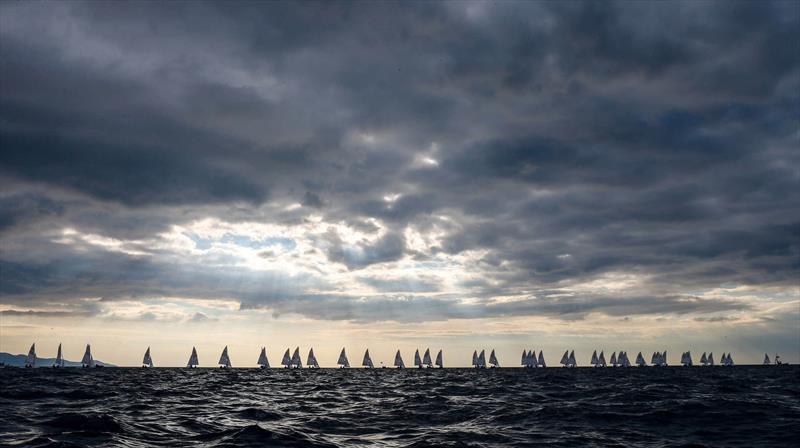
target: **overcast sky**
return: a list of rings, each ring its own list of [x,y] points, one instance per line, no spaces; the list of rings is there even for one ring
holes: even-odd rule
[[[594,350],[669,351],[676,364],[681,351],[734,351],[740,362],[757,362],[767,350],[797,362],[800,349],[800,130],[800,3],[796,2],[387,2],[222,2],[6,2],[0,7],[0,350],[21,353],[36,340],[44,357],[62,340],[68,357],[78,359],[86,342],[93,342],[97,359],[133,365],[150,344],[156,363],[181,365],[195,344],[211,365],[224,344],[231,345],[234,365],[253,365],[262,345],[276,364],[285,346],[315,347],[321,363],[331,365],[344,344],[356,353],[370,346],[377,361],[390,361],[395,348],[443,347],[451,364],[467,364],[473,349],[494,347],[515,366],[522,348],[544,349],[554,365],[563,349]]]

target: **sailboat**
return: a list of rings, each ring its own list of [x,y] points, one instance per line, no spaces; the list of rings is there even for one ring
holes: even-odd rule
[[[257,363],[260,367],[262,369],[269,369],[270,365],[267,356],[265,347],[262,347]]]
[[[708,364],[706,352],[702,352],[704,353],[701,356],[700,361],[701,365],[705,366]]]
[[[478,357],[477,351],[476,349],[473,353],[472,358],[472,366],[475,368],[479,368]]]
[[[419,354],[419,350],[418,349],[415,351],[414,360],[414,366],[420,368],[424,367],[423,366],[423,364]]]
[[[370,357],[368,349],[365,352],[363,359],[362,364],[365,368],[374,368],[374,366],[373,362]]]
[[[314,368],[319,369],[320,367],[318,363],[314,353],[313,348],[311,348],[308,355],[307,360],[307,364],[308,368]]]
[[[763,365],[770,365],[771,363],[769,356],[765,353],[764,359],[763,361]]]
[[[731,353],[729,353],[728,352],[727,357],[723,365],[728,366],[734,366],[734,363],[731,356]]]
[[[543,368],[547,367],[545,361],[544,357],[543,352],[541,349],[538,356],[538,360],[537,362],[538,366]]]
[[[604,354],[604,353],[601,349],[601,352],[598,358],[598,362],[596,366],[599,367],[605,367],[607,366]]]
[[[64,360],[62,356],[62,349],[61,342],[58,347],[57,356],[55,362],[53,366],[55,368],[59,368],[64,367]]]
[[[142,363],[144,367],[148,367],[152,368],[153,367],[153,363],[150,352],[150,347],[148,347],[144,355]]]
[[[36,359],[35,342],[31,347],[26,358],[25,364],[25,368],[31,368],[35,367]]]
[[[713,356],[713,352],[711,352],[707,358],[708,365],[710,366],[714,366],[715,364]]]
[[[81,361],[82,367],[86,368],[89,367],[94,367],[95,363],[92,356],[90,346],[91,345],[87,344],[85,352]]]
[[[636,361],[637,366],[641,367],[645,367],[646,366],[646,362],[641,352],[639,352],[637,356]]]
[[[346,355],[345,348],[343,348],[340,353],[338,360],[337,359],[337,364],[340,365],[340,368],[349,368],[350,366],[349,361]]]
[[[590,364],[596,367],[598,366],[598,359],[597,355],[596,350],[595,350],[592,355],[590,362]]]
[[[560,365],[561,364],[565,367],[569,367],[569,350],[565,351],[560,361]]]
[[[287,348],[283,356],[281,361],[281,365],[285,366],[285,368],[290,368],[292,363],[291,360],[290,352],[290,348]]]
[[[425,367],[430,368],[432,367],[433,363],[431,357],[429,348],[427,348],[424,354],[422,363]]]
[[[482,350],[479,355],[478,358],[478,367],[481,368],[486,368],[487,366],[485,356],[485,350]]]
[[[612,366],[613,367],[617,367],[618,363],[616,353],[617,352],[613,352],[610,358],[610,363]]]
[[[626,351],[624,351],[623,353],[622,351],[623,358],[622,367],[631,367],[631,362],[630,364],[629,358]],[[642,360],[644,360],[643,357]],[[619,358],[618,361],[619,363]]]
[[[405,368],[405,367],[400,351],[401,350],[397,350],[396,355],[394,361],[394,366],[398,368]]]
[[[222,352],[220,357],[218,363],[220,366],[220,368],[228,369],[232,367],[230,359],[228,353],[228,349],[226,345]]]
[[[489,358],[489,364],[491,364],[491,368],[496,368],[500,367],[500,365],[495,354],[495,350],[493,348]]]
[[[527,350],[523,349],[523,351],[521,357],[521,365],[526,368],[531,366],[529,355]]]
[[[299,347],[296,347],[296,348],[292,355],[291,360],[291,366],[295,368],[302,368],[302,361],[300,356]]]
[[[197,352],[195,347],[193,347],[187,366],[189,368],[194,368],[198,366],[199,364]]]
[[[690,352],[689,351],[682,353],[681,360],[681,364],[686,367],[690,367],[693,365]]]
[[[443,354],[442,349],[440,349],[437,354],[434,364],[435,366],[439,368],[443,368]]]
[[[577,365],[576,359],[574,354],[574,350],[570,352],[569,361],[570,368],[571,367],[576,367]]]

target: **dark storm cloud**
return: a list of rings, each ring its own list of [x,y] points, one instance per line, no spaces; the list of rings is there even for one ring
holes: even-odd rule
[[[796,287],[800,255],[797,116],[800,111],[800,57],[790,43],[800,39],[797,2],[458,2],[400,3],[122,2],[57,3],[7,2],[0,6],[0,234],[2,238],[2,303],[24,308],[25,303],[63,303],[85,297],[227,297],[249,306],[335,319],[369,320],[381,316],[477,317],[540,314],[571,317],[598,310],[610,315],[721,312],[746,309],[728,302],[691,296],[724,283]],[[423,263],[440,253],[454,256],[480,250],[474,265],[488,282],[469,285],[479,304],[469,308],[454,298],[430,297],[409,302],[317,294],[327,279],[233,274],[195,264],[106,253],[94,246],[72,251],[49,245],[62,227],[122,240],[148,238],[177,224],[205,218],[301,225],[310,213],[372,235],[385,228],[378,238],[347,244],[334,229],[315,241],[328,260],[353,272],[413,257]],[[494,295],[520,295],[590,281],[612,272],[631,272],[649,279],[625,300],[590,294],[560,302],[537,298],[509,305],[491,304]],[[361,282],[383,292],[448,292],[435,282],[360,276]],[[438,244],[427,251],[410,250],[405,229],[443,232]],[[299,202],[302,209],[286,212],[281,206]],[[166,255],[151,248],[140,248],[154,258]]]

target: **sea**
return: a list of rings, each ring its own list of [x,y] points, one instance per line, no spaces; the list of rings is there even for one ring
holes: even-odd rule
[[[796,446],[800,436],[800,366],[683,367],[539,369],[337,369],[301,370],[130,368],[0,369],[0,445],[5,446],[58,447],[88,446],[331,447],[367,446],[384,447],[461,447],[586,446],[609,447],[715,447]]]

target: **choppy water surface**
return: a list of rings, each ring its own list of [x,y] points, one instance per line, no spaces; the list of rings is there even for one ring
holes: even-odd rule
[[[147,369],[0,369],[0,441],[4,444],[34,446],[83,446],[89,445],[162,446],[526,446],[536,443],[569,446],[680,446],[693,444],[709,446],[792,446],[800,434],[800,369],[796,366],[777,367],[739,366],[732,368],[557,369],[435,370],[288,370]]]

